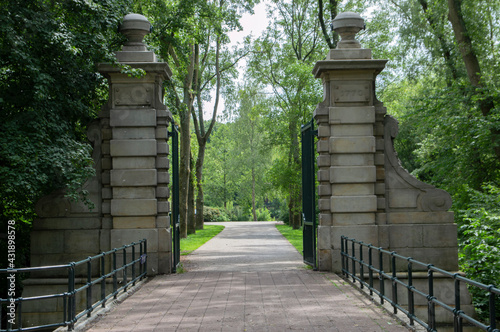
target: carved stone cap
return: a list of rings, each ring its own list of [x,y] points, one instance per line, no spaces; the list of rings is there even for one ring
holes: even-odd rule
[[[138,14],[132,13],[125,16],[119,30],[122,34],[126,36],[128,40],[123,47],[121,51],[117,52],[116,56],[118,61],[123,63],[136,62],[156,62],[156,57],[153,51],[148,51],[145,43],[143,41],[144,37],[151,32],[152,28],[151,24],[145,16]]]
[[[332,27],[341,37],[341,41],[337,45],[337,49],[350,48],[361,48],[361,44],[355,38],[356,34],[361,30],[365,28],[364,20],[359,14],[352,12],[347,12],[337,15],[332,22]]]

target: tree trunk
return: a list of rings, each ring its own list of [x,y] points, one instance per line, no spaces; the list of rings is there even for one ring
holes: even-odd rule
[[[482,83],[482,73],[479,61],[474,51],[471,38],[470,37],[470,33],[467,29],[461,8],[462,0],[448,0],[449,14],[448,18],[452,25],[455,37],[457,43],[464,62],[469,80],[472,86],[477,89],[476,93],[480,93],[483,95],[478,100],[478,105],[484,117],[489,115],[492,109],[494,109],[494,101],[486,86]],[[500,129],[491,128],[492,140],[493,149],[498,160],[500,160],[500,146],[499,142],[500,138]]]
[[[193,172],[191,172],[189,178],[189,182],[188,203],[188,207],[187,230],[187,235],[196,233],[195,205],[194,201],[195,199],[195,176]],[[190,160],[190,169],[194,169],[194,159],[191,153]]]
[[[323,7],[324,7],[323,0],[318,0],[318,6],[319,10],[318,15],[323,36],[325,41],[330,49],[335,49],[337,46],[338,38],[337,34],[333,31],[331,38],[324,20]],[[336,17],[338,10],[338,0],[329,0],[331,19],[332,21]]]
[[[180,124],[180,156],[179,179],[179,204],[180,226],[180,237],[183,238],[187,237],[188,211],[189,178],[190,176],[190,136],[189,123],[190,117],[188,112],[185,111],[180,114],[181,123]]]
[[[197,156],[196,167],[197,188],[196,211],[197,211],[196,216],[196,229],[204,229],[204,220],[203,216],[204,206],[203,181],[203,168],[206,146],[206,141],[202,140],[204,141],[199,141],[198,158]]]
[[[256,221],[257,221],[256,209],[255,196],[255,169],[256,168],[252,167],[252,205],[252,210],[253,220]]]
[[[446,37],[443,32],[439,29],[438,22],[433,18],[429,12],[428,7],[428,0],[419,0],[425,16],[430,27],[432,31],[438,40],[440,45],[441,51],[441,55],[443,56],[446,65],[448,69],[448,75],[447,82],[448,86],[452,85],[453,81],[457,80],[458,77],[457,72],[451,53],[451,48],[449,44],[446,39]]]

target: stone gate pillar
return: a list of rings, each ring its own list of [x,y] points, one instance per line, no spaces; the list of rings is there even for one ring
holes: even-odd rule
[[[386,60],[372,59],[371,49],[362,49],[355,36],[364,26],[364,21],[358,14],[347,12],[338,15],[333,22],[333,27],[342,38],[337,48],[330,50],[326,60],[317,62],[313,70],[314,77],[322,79],[325,99],[317,106],[314,115],[318,125],[318,181],[319,209],[318,244],[319,270],[341,272],[340,249],[340,237],[343,235],[397,252],[451,271],[458,271],[457,231],[453,219],[453,212],[447,212],[451,205],[450,195],[444,191],[419,181],[402,168],[393,147],[393,140],[397,134],[397,121],[386,114],[386,109],[375,96],[375,81],[378,74],[384,69]]]
[[[125,17],[120,30],[129,40],[116,56],[119,63],[144,70],[144,76],[136,77],[123,73],[118,66],[110,64],[100,64],[99,71],[108,78],[109,88],[109,99],[99,116],[103,127],[102,193],[103,219],[111,224],[110,237],[110,247],[112,248],[144,238],[148,239],[148,274],[171,273],[171,240],[169,216],[169,192],[168,129],[172,116],[163,103],[163,81],[170,78],[171,72],[167,63],[157,62],[155,54],[147,49],[141,39],[150,32],[151,26],[144,16],[137,14],[130,14]]]

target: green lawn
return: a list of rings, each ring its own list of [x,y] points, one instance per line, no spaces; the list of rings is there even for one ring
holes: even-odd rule
[[[296,248],[301,255],[303,255],[303,237],[302,228],[297,229],[293,230],[291,226],[287,225],[283,225],[277,224],[276,225],[277,228],[284,237]]]
[[[188,235],[187,237],[180,240],[181,255],[187,255],[198,248],[223,230],[225,226],[219,225],[205,225],[203,230],[197,230],[195,234]]]

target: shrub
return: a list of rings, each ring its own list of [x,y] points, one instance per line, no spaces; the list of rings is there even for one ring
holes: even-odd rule
[[[203,212],[204,221],[206,222],[223,221],[229,221],[229,218],[225,212],[219,208],[208,207],[204,207]]]

